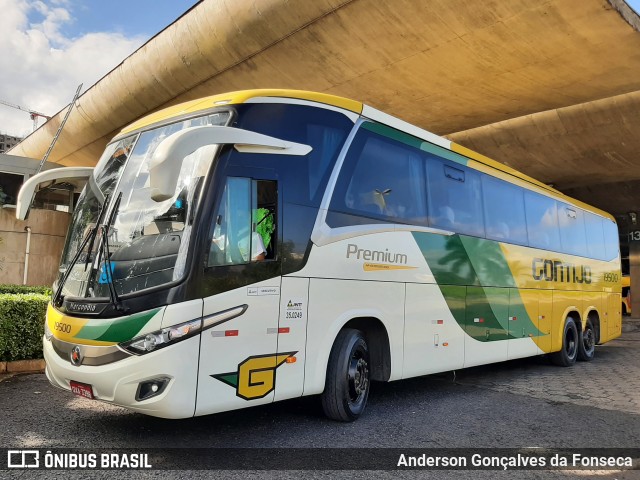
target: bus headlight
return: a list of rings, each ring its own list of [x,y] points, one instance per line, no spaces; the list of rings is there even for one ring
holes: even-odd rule
[[[199,319],[187,322],[143,335],[126,342],[119,344],[119,347],[130,353],[141,355],[160,349],[200,333],[203,320]]]

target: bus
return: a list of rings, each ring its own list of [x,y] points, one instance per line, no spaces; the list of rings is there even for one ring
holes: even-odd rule
[[[573,199],[513,169],[357,101],[320,93],[286,90],[249,90],[202,98],[155,112],[126,127],[109,143],[95,167],[70,167],[44,172],[28,180],[21,190],[16,213],[22,219],[39,184],[54,181],[86,181],[73,214],[47,314],[43,343],[47,377],[53,385],[83,396],[158,417],[181,418],[204,415],[309,395],[318,395],[328,418],[353,422],[365,409],[372,381],[385,382],[543,354],[564,368],[594,358],[596,346],[621,335],[621,277],[617,227],[613,216]]]

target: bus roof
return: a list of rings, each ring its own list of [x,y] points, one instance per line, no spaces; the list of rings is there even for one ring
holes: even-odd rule
[[[311,101],[321,103],[340,108],[360,114],[363,108],[363,103],[341,97],[327,94],[299,90],[279,89],[255,89],[227,93],[210,96],[186,102],[166,108],[150,114],[125,127],[118,136],[134,131],[171,118],[213,108],[219,106],[244,103],[251,99],[258,97],[277,97]]]
[[[168,107],[145,116],[122,129],[117,137],[164,121],[169,119],[202,111],[225,105],[241,104],[255,98],[264,97],[271,97],[288,98],[298,100],[305,100],[343,109],[361,115],[366,108],[363,103],[342,97],[333,95],[302,90],[282,89],[254,89],[226,93],[205,97]],[[449,146],[449,150],[453,151],[474,161],[467,165],[471,168],[495,175],[497,170],[512,179],[518,179],[557,198],[615,221],[614,217],[610,214],[597,208],[567,196],[554,188],[504,164],[443,138]],[[372,120],[386,123],[390,116],[373,108],[366,107],[368,115]],[[416,128],[404,120],[393,117],[395,121],[388,126],[402,130],[404,126]],[[433,135],[426,131],[422,131],[426,135]],[[376,113],[380,113],[380,118],[376,118]]]

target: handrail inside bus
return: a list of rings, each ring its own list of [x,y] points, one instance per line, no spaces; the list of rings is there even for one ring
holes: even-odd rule
[[[237,151],[245,153],[259,153],[304,156],[312,150],[311,146],[287,141],[250,131],[231,127],[219,126],[201,126],[184,129],[171,135],[161,142],[155,151],[151,160],[149,169],[151,192],[151,198],[158,203],[174,196],[178,179],[184,158],[199,149],[210,145],[233,144]]]

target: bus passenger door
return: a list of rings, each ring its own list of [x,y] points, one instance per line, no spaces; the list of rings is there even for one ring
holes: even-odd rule
[[[272,402],[274,397],[275,373],[277,358],[277,325],[280,294],[280,279],[277,278],[237,289],[204,299],[203,323],[211,322],[215,325],[203,331],[201,339],[196,415],[208,414]]]
[[[465,339],[465,357],[464,368],[472,366],[507,360],[508,344],[509,289],[492,287],[467,287],[465,328],[467,335]]]
[[[217,199],[208,241],[204,271],[200,287],[204,297],[203,314],[203,331],[201,339],[196,415],[207,414],[273,402],[277,370],[288,358],[279,355],[277,349],[281,283],[280,262],[276,252],[278,231],[277,181],[249,178],[249,172],[238,171],[236,176],[228,176]]]

